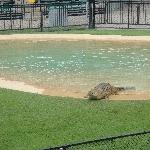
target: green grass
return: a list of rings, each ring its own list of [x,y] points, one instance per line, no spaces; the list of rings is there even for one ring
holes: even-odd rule
[[[146,30],[130,29],[79,29],[81,30],[76,30],[60,31],[55,31],[50,33],[55,33],[70,34],[84,34],[99,35],[115,35],[130,36],[150,36],[150,30]]]
[[[57,34],[55,33],[60,34],[83,34],[100,35],[115,35],[132,36],[150,36],[150,29],[101,29],[103,28],[95,29],[88,29],[77,27],[73,27],[69,28],[57,28],[47,29],[43,29],[45,30],[44,32],[40,32],[40,29],[33,29],[35,30],[31,29],[17,30],[10,31],[12,30],[6,31],[0,31],[0,34],[7,34],[5,35],[10,34]]]
[[[92,101],[80,99],[67,98],[55,97],[44,96],[15,91],[12,90],[0,89],[0,150],[31,150],[69,143],[86,140],[94,139],[100,137],[112,135],[117,135],[122,133],[135,132],[146,130],[149,130],[150,126],[150,101]]]

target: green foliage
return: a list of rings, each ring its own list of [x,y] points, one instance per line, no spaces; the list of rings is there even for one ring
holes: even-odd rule
[[[150,126],[150,101],[91,101],[82,99],[78,99],[57,97],[52,97],[15,91],[12,90],[0,89],[0,149],[3,150],[30,150],[43,148],[51,146],[60,145],[66,143],[70,143],[78,141],[93,139],[104,136],[117,135],[121,133],[132,132],[136,132],[146,130],[148,130]]]

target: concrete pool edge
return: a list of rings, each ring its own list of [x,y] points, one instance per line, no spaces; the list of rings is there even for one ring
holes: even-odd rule
[[[144,42],[150,42],[150,36],[129,36],[113,35],[99,35],[83,34],[13,34],[9,35],[0,35],[0,41],[7,40],[69,40],[73,41],[76,40],[88,40],[105,41],[110,41],[114,42],[118,41],[127,42],[139,42],[137,41]]]

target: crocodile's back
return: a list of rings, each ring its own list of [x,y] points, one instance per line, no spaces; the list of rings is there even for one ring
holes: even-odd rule
[[[108,83],[102,83],[98,84],[95,88],[94,86],[94,90],[96,90],[100,92],[101,91],[105,92],[111,89],[112,86]]]
[[[104,99],[108,97],[112,94],[112,86],[108,83],[102,83],[98,84],[95,88],[94,86],[94,89],[91,90],[88,94],[90,99]]]

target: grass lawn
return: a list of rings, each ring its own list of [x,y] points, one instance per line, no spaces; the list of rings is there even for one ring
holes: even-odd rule
[[[0,89],[0,150],[31,150],[69,143],[80,141],[93,139],[105,136],[113,135],[117,135],[122,133],[135,132],[146,130],[149,130],[150,126],[150,101],[93,101],[78,99],[68,98],[54,97],[44,96],[15,91],[12,90]]]
[[[76,30],[60,31],[54,31],[54,33],[74,34],[84,34],[99,35],[115,35],[130,36],[150,36],[150,30],[146,30],[130,29],[104,29],[98,28],[100,29],[90,29]],[[53,33],[52,31],[51,33]]]
[[[97,29],[93,29],[77,28],[69,28],[71,29],[67,28],[66,29],[64,28],[51,28],[53,29],[49,29],[49,31],[39,32],[39,29],[30,29],[18,30],[10,31],[12,30],[6,31],[0,31],[0,35],[3,34],[7,34],[5,35],[10,34],[84,34],[101,35],[115,35],[132,36],[150,36],[150,29],[105,29],[101,28]]]

